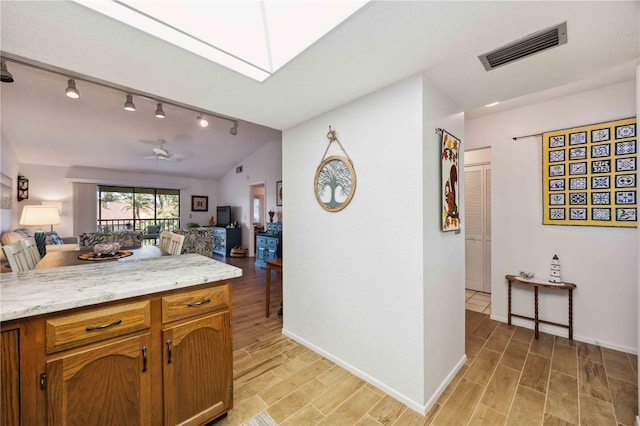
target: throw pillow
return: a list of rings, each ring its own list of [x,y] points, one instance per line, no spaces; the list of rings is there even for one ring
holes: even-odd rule
[[[60,245],[64,244],[64,242],[61,238],[57,233],[58,232],[54,231],[52,232],[47,232],[46,235],[46,244],[51,245]]]

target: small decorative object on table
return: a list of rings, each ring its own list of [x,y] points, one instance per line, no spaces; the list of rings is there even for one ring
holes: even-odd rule
[[[557,255],[555,255],[552,259],[550,273],[550,277],[549,282],[554,283],[562,283],[560,272],[560,266],[559,259]]]
[[[94,253],[98,255],[98,256],[107,255],[113,255],[120,250],[120,244],[118,243],[102,243],[94,245]]]
[[[273,218],[275,213],[273,210],[269,210],[268,212],[270,220],[269,218],[270,223],[271,222],[273,222]]]

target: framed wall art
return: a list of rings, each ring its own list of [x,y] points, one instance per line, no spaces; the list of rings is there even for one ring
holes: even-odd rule
[[[441,134],[441,189],[442,211],[442,231],[455,231],[460,229],[458,175],[460,140],[444,130],[440,130]]]
[[[605,226],[612,227],[637,227],[637,139],[636,118],[620,120],[543,133],[543,189],[543,225]]]
[[[13,184],[12,179],[8,176],[0,172],[0,208],[5,209],[11,209],[12,203],[12,192]]]
[[[282,192],[282,181],[277,181],[276,184],[276,205],[278,206],[282,206],[282,197],[283,199]]]
[[[208,196],[198,196],[192,195],[191,199],[192,201],[191,211],[208,211]]]
[[[327,135],[329,142],[320,164],[317,168],[314,180],[314,192],[317,200],[321,207],[330,212],[337,212],[345,208],[351,201],[354,195],[356,187],[356,176],[352,161],[348,156],[338,139],[335,131],[330,129]],[[346,156],[336,155],[326,157],[329,148],[333,142],[337,142]]]
[[[24,200],[29,198],[29,180],[23,176],[18,176],[17,185],[17,200],[20,201]]]

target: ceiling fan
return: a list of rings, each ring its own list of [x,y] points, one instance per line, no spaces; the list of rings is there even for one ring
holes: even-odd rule
[[[159,142],[159,147],[154,147],[152,151],[153,151],[153,155],[145,157],[143,159],[153,159],[171,161],[181,161],[185,156],[182,154],[171,154],[168,150],[164,148],[165,140],[161,139],[157,141]]]

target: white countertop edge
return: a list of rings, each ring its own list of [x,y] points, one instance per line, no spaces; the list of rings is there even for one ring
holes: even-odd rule
[[[226,280],[242,276],[242,269],[201,256],[202,259],[207,259],[217,262],[213,271],[209,268],[210,264],[205,260],[194,259],[200,264],[201,268],[196,265],[186,267],[178,280],[162,281],[161,271],[149,271],[149,281],[135,283],[129,285],[115,284],[113,289],[107,277],[103,278],[104,284],[86,283],[86,277],[93,269],[91,265],[73,266],[16,273],[16,279],[24,281],[24,285],[7,287],[0,285],[0,322],[22,319],[40,315],[53,313],[75,308],[84,307],[98,304],[195,286],[202,284]],[[51,271],[52,283],[59,284],[55,279],[56,273],[74,271],[79,273],[79,283],[65,282],[64,290],[59,292],[36,288],[43,283],[37,283],[31,286],[28,279],[36,274],[42,279],[44,271]],[[140,260],[139,262],[161,262],[168,259],[175,262],[175,255],[157,258]],[[91,294],[87,295],[86,288]]]

